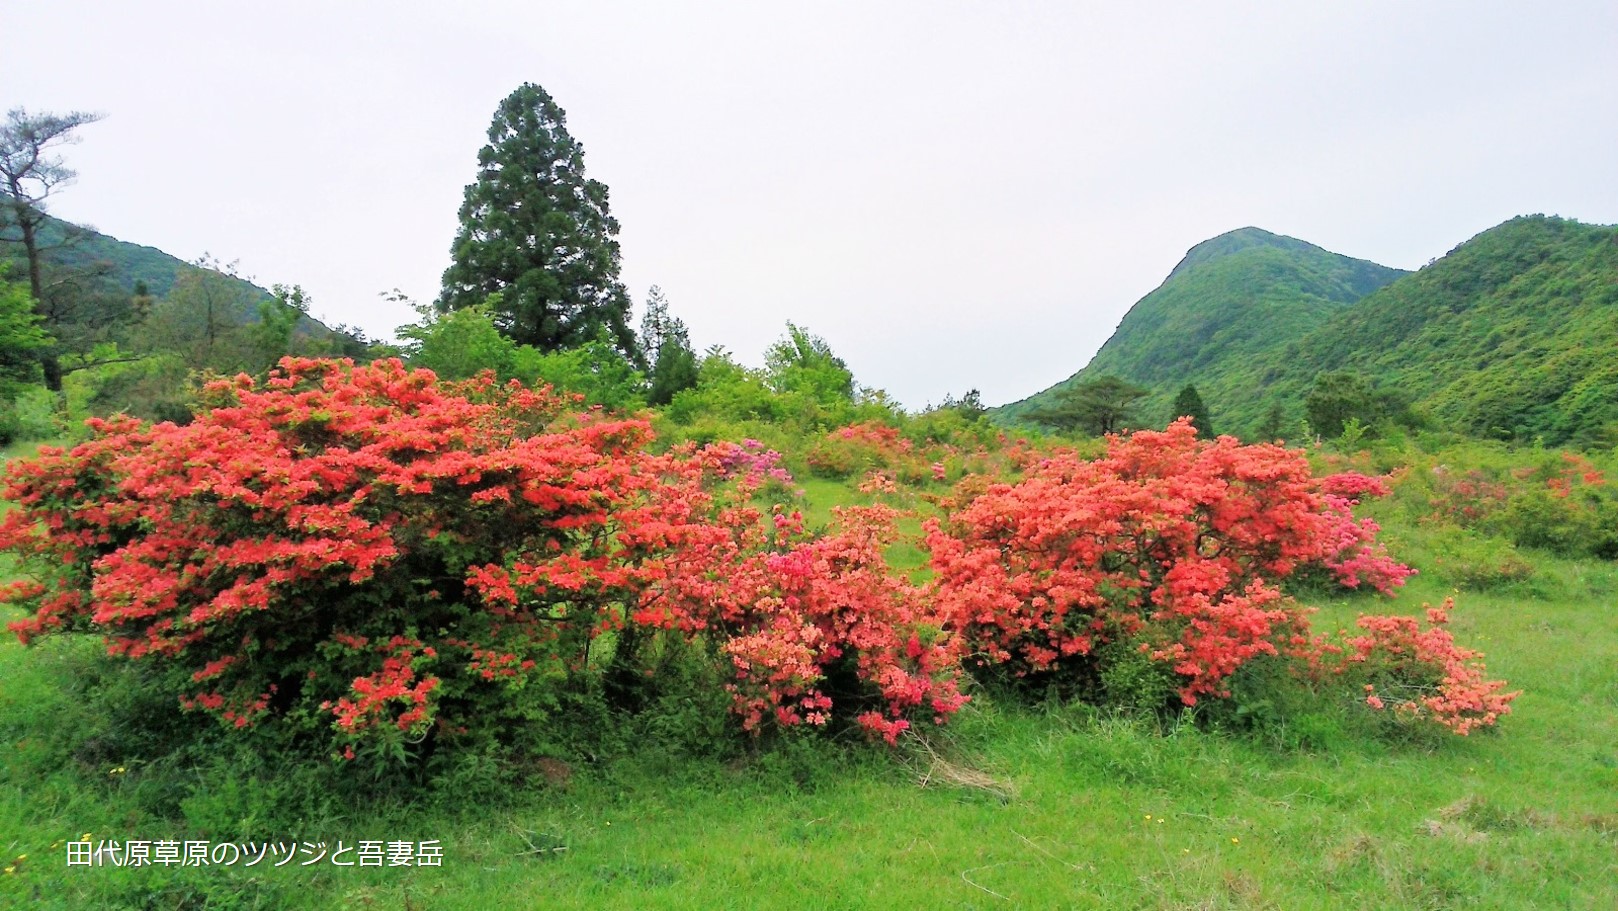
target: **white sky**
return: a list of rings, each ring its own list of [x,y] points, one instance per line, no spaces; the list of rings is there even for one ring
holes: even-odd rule
[[[81,178],[57,197],[53,214],[192,260],[207,251],[262,283],[303,284],[317,314],[386,336],[413,314],[378,297],[395,286],[424,302],[436,296],[462,197],[496,104],[522,81],[541,83],[567,111],[569,131],[584,144],[589,175],[609,185],[637,320],[648,285],[660,284],[700,350],[717,343],[754,365],[790,319],[826,338],[864,384],[885,389],[911,408],[977,387],[990,405],[1022,397],[1070,375],[1091,357],[1132,303],[1157,285],[1191,245],[1251,224],[1384,264],[1413,269],[1512,215],[1543,212],[1599,223],[1618,223],[1618,2],[1031,3],[1027,2],[616,3],[84,2],[13,3],[0,20],[0,109],[105,112],[66,153]]]

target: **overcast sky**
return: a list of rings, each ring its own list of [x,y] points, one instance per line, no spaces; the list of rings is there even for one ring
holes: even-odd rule
[[[1065,378],[1087,362],[1133,302],[1154,288],[1194,243],[1249,224],[1389,265],[1413,269],[1512,215],[1542,212],[1610,225],[1618,216],[1618,3],[1395,2],[1143,3],[609,3],[90,3],[55,0],[9,7],[0,59],[0,109],[105,112],[66,153],[81,178],[53,201],[53,214],[191,260],[207,251],[262,283],[302,284],[317,314],[386,336],[413,313],[378,296],[395,287],[423,302],[436,296],[462,197],[497,103],[525,80],[543,85],[561,105],[622,226],[623,277],[638,305],[659,284],[700,350],[718,343],[753,365],[790,319],[827,339],[863,382],[914,408],[977,387],[991,405],[1017,399]]]

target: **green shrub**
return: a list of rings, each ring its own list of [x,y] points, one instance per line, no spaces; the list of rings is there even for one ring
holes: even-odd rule
[[[1487,537],[1453,526],[1448,526],[1435,530],[1427,540],[1435,555],[1426,566],[1442,579],[1459,588],[1477,591],[1495,589],[1531,580],[1535,574],[1534,565],[1517,553],[1514,545],[1496,538]]]

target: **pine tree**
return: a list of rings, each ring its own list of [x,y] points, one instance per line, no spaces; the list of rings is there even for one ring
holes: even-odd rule
[[[1206,438],[1212,438],[1214,434],[1206,405],[1193,384],[1187,384],[1177,395],[1170,420],[1176,420],[1182,417],[1191,417],[1199,436]]]
[[[604,327],[625,355],[638,362],[635,337],[628,325],[630,300],[620,280],[619,225],[609,212],[607,186],[585,177],[582,145],[566,131],[565,113],[541,87],[527,82],[502,101],[488,130],[489,143],[480,150],[478,179],[466,188],[451,258],[436,306],[442,312],[480,304],[499,294],[494,315],[497,327],[513,341],[547,351],[575,347],[596,338]]]
[[[1054,394],[1054,402],[1028,413],[1032,420],[1064,430],[1080,430],[1096,436],[1123,431],[1134,421],[1133,406],[1136,400],[1149,394],[1149,390],[1136,386],[1114,375],[1104,375],[1060,390]]]
[[[62,115],[30,115],[23,107],[10,110],[0,128],[0,242],[20,243],[24,249],[31,297],[51,328],[57,328],[51,314],[45,308],[41,230],[47,222],[46,202],[56,189],[71,182],[76,175],[60,158],[49,153],[54,146],[76,142],[75,129],[99,121],[102,115],[75,111]],[[63,373],[56,346],[48,344],[38,349],[47,388],[60,393]]]

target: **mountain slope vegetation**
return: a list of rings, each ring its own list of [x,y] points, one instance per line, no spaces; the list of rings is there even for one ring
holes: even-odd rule
[[[999,410],[1001,420],[1023,420],[1074,385],[1111,374],[1152,390],[1135,409],[1139,426],[1161,425],[1169,421],[1173,396],[1188,383],[1194,383],[1222,426],[1257,424],[1264,405],[1252,395],[1270,354],[1301,338],[1366,295],[1408,273],[1330,252],[1300,240],[1247,226],[1192,247],[1161,286],[1136,303],[1090,363],[1065,382]]]
[[[1409,390],[1438,426],[1472,435],[1563,444],[1592,442],[1618,421],[1618,227],[1589,225],[1544,215],[1516,218],[1472,238],[1429,266],[1367,298],[1288,349],[1274,366],[1281,389],[1307,389],[1310,371],[1355,371],[1387,386]]]
[[[48,281],[72,283],[72,296],[78,299],[94,296],[126,299],[141,292],[155,299],[169,296],[182,276],[208,274],[215,283],[219,299],[230,303],[225,317],[234,324],[247,324],[259,321],[258,304],[273,298],[272,292],[250,280],[235,274],[227,264],[188,262],[156,248],[126,241],[47,215],[39,233]],[[337,334],[321,320],[307,315],[300,317],[296,331],[303,336],[335,339]],[[20,245],[0,245],[0,264],[12,261],[11,277],[15,280],[27,274]]]
[[[1023,420],[1067,387],[1110,374],[1151,389],[1136,412],[1136,426],[1160,426],[1170,418],[1171,398],[1188,383],[1195,383],[1220,429],[1254,436],[1272,408],[1296,418],[1317,379],[1325,374],[1352,374],[1414,402],[1416,413],[1437,428],[1490,438],[1582,445],[1607,439],[1618,424],[1618,228],[1538,215],[1518,217],[1478,235],[1416,273],[1403,273],[1252,229],[1232,232],[1195,247],[1159,288],[1137,303],[1093,360],[1069,380],[999,411],[1001,422]]]

